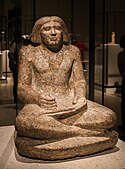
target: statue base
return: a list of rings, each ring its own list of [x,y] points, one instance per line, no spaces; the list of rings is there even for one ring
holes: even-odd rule
[[[113,148],[116,144],[118,140],[118,136],[117,132],[114,131],[110,132],[110,136],[104,137],[74,137],[68,138],[61,140],[57,140],[49,142],[49,140],[47,141],[45,145],[45,141],[33,139],[24,137],[20,137],[16,136],[15,142],[18,153],[21,155],[32,158],[47,160],[57,160],[70,158],[75,157],[88,155],[103,151],[104,150],[111,148]]]

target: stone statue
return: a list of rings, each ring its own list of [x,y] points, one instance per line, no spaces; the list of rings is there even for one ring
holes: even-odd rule
[[[111,43],[114,44],[115,44],[115,32],[112,32],[111,39]]]
[[[113,131],[112,128],[116,122],[116,116],[113,111],[101,105],[86,99],[86,82],[82,65],[80,52],[78,48],[70,44],[69,43],[69,35],[65,24],[63,20],[56,16],[51,16],[47,17],[43,17],[36,21],[31,34],[32,45],[25,46],[21,48],[19,56],[18,88],[18,94],[19,98],[24,104],[24,106],[17,116],[15,126],[17,134],[15,140],[16,147],[19,154],[29,157],[34,158],[51,160],[62,159],[78,156],[88,155],[111,148],[117,143],[118,139],[117,132]]]

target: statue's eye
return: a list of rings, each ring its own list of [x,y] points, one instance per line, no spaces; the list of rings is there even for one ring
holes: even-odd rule
[[[48,31],[52,28],[48,26],[43,28],[43,29],[47,31]]]
[[[57,30],[62,30],[62,27],[58,26],[53,27]]]

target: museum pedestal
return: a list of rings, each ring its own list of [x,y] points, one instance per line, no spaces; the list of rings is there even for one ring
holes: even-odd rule
[[[5,50],[1,52],[0,50],[0,79],[2,80],[6,78],[4,75],[5,72],[10,72],[9,65],[9,61],[8,54],[9,50]]]
[[[105,88],[105,92],[110,93],[115,93],[113,92],[117,89],[116,88],[112,86],[114,86],[117,81],[120,86],[121,82],[121,79],[118,68],[117,63],[117,57],[118,53],[123,49],[117,44],[111,45],[109,44],[104,46],[104,78]],[[103,62],[102,64],[103,47],[101,46],[97,47],[96,46],[95,53],[95,82],[97,86],[101,86],[102,84],[102,70]]]

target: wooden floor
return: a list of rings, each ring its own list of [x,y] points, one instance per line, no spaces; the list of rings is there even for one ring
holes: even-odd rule
[[[16,105],[14,103],[13,98],[12,85],[13,81],[11,76],[7,79],[7,83],[6,81],[0,81],[0,126],[5,126],[14,125],[16,116]],[[121,124],[120,109],[120,105],[121,99],[119,95],[115,94],[105,94],[105,100],[104,102],[106,107],[107,107],[113,110],[116,114],[118,118],[117,123],[116,127],[115,125],[115,130],[119,132],[119,138],[123,141],[125,141],[125,132],[119,131],[117,127]],[[95,96],[95,101],[101,104],[101,92],[97,90],[96,89]]]

